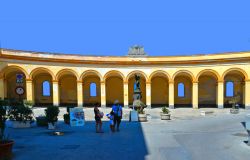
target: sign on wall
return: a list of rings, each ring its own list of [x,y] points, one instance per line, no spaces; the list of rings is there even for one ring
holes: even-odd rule
[[[85,122],[84,111],[83,112],[83,107],[76,107],[74,108],[70,108],[70,125],[73,126],[84,126]]]
[[[23,81],[24,75],[22,74],[16,74],[16,83],[21,84],[19,83],[23,83]]]

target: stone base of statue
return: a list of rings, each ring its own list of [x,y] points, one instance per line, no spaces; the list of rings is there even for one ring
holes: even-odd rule
[[[138,122],[138,112],[136,110],[132,110],[131,112],[130,110],[130,121],[133,122]]]

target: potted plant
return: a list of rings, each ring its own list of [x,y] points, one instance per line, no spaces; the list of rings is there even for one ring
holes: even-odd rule
[[[8,105],[4,102],[7,102],[3,100],[0,100],[0,131],[1,129],[0,134],[0,159],[5,159],[3,158],[10,159],[12,151],[12,147],[14,143],[14,141],[13,140],[9,140],[7,136],[5,136],[5,127],[6,127],[5,123],[8,118],[8,116],[6,112],[7,108]]]
[[[29,100],[23,100],[23,104],[27,107],[32,108],[34,104],[34,102]]]
[[[170,111],[169,110],[165,105],[162,109],[161,116],[161,120],[170,120],[170,113],[169,115]]]
[[[66,124],[70,124],[70,117],[69,113],[67,113],[63,115],[64,119],[64,121]]]
[[[33,113],[32,109],[28,107],[23,104],[19,104],[17,105],[11,106],[8,111],[9,118],[12,122],[12,127],[15,128],[27,128],[31,127],[31,123],[33,122]]]
[[[238,101],[239,103],[240,97],[238,93],[237,95],[231,98],[229,102],[230,105],[231,103],[232,107],[230,109],[230,113],[235,114],[239,113],[239,106]]]
[[[48,123],[48,129],[55,129],[56,127],[56,123],[58,120],[58,118],[57,118],[60,111],[59,112],[59,107],[55,106],[48,106],[46,110],[45,108],[45,113]]]
[[[133,106],[137,109],[138,115],[138,121],[141,122],[146,122],[147,120],[147,115],[145,113],[144,108],[146,107],[144,103],[142,102],[140,101],[142,100],[135,100],[133,105],[135,105]]]
[[[42,126],[48,126],[48,122],[46,116],[41,115],[37,117],[36,118],[37,127],[38,126],[44,127]]]

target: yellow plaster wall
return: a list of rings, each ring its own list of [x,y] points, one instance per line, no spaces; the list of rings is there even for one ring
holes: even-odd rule
[[[66,75],[66,76],[61,77],[59,81],[59,86],[60,94],[59,92],[60,98],[60,104],[77,104],[77,82],[75,77],[70,75]]]
[[[107,105],[111,105],[113,104],[115,100],[119,100],[119,103],[122,104],[123,104],[123,98],[124,100],[123,93],[123,80],[119,77],[109,77],[108,79],[107,77],[105,84],[106,82],[106,103]]]
[[[96,103],[101,103],[100,86],[100,81],[99,77],[95,76],[90,76],[83,79],[83,102],[84,106],[93,105]],[[92,83],[96,83],[97,95],[96,97],[91,97],[90,94],[90,84]]]
[[[175,83],[174,88],[175,92],[174,95],[175,95],[174,99],[174,103],[177,105],[185,105],[192,104],[192,84],[191,80],[187,77],[181,76],[179,76],[175,78]],[[185,88],[184,91],[184,97],[178,97],[178,83],[183,83]]]
[[[241,75],[234,74],[230,74],[225,77],[224,90],[224,102],[227,106],[229,100],[232,98],[226,96],[226,82],[228,81],[232,81],[234,84],[234,94],[235,96],[238,92],[240,95],[239,105],[240,104],[244,104],[243,100],[244,96],[243,87],[244,89],[244,82],[243,77],[239,76]]]
[[[7,98],[12,99],[21,100],[26,99],[26,83],[25,76],[23,82],[23,83],[19,85],[17,85],[16,80],[16,74],[22,74],[22,72],[18,71],[20,72],[16,71],[18,72],[13,72],[7,75],[5,81],[7,85]],[[17,86],[21,86],[23,87],[25,92],[23,93],[25,94],[18,96],[20,95],[17,95],[15,90]]]
[[[50,75],[46,74],[39,74],[41,75],[37,75],[33,80],[34,92],[34,96],[35,104],[41,105],[42,104],[52,104],[53,102],[53,94],[52,90],[53,88],[52,83],[52,79]],[[43,96],[43,90],[42,85],[44,81],[49,81],[50,85],[50,96]]]
[[[151,84],[151,101],[152,105],[157,105],[162,104],[160,105],[168,104],[168,98],[169,100],[168,95],[169,90],[168,87],[168,80],[164,77],[157,76],[153,78],[152,77]]]
[[[216,90],[217,84],[216,79],[210,76],[202,76],[199,78],[198,89],[198,95],[199,101],[198,101],[200,105],[205,104],[205,105],[212,104],[212,105],[216,104],[216,102],[217,88]],[[203,106],[198,106],[201,107]]]

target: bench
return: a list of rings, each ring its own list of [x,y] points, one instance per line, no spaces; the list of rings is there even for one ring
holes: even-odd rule
[[[200,111],[200,114],[203,116],[210,115],[208,114],[213,114],[215,112],[213,111]]]

